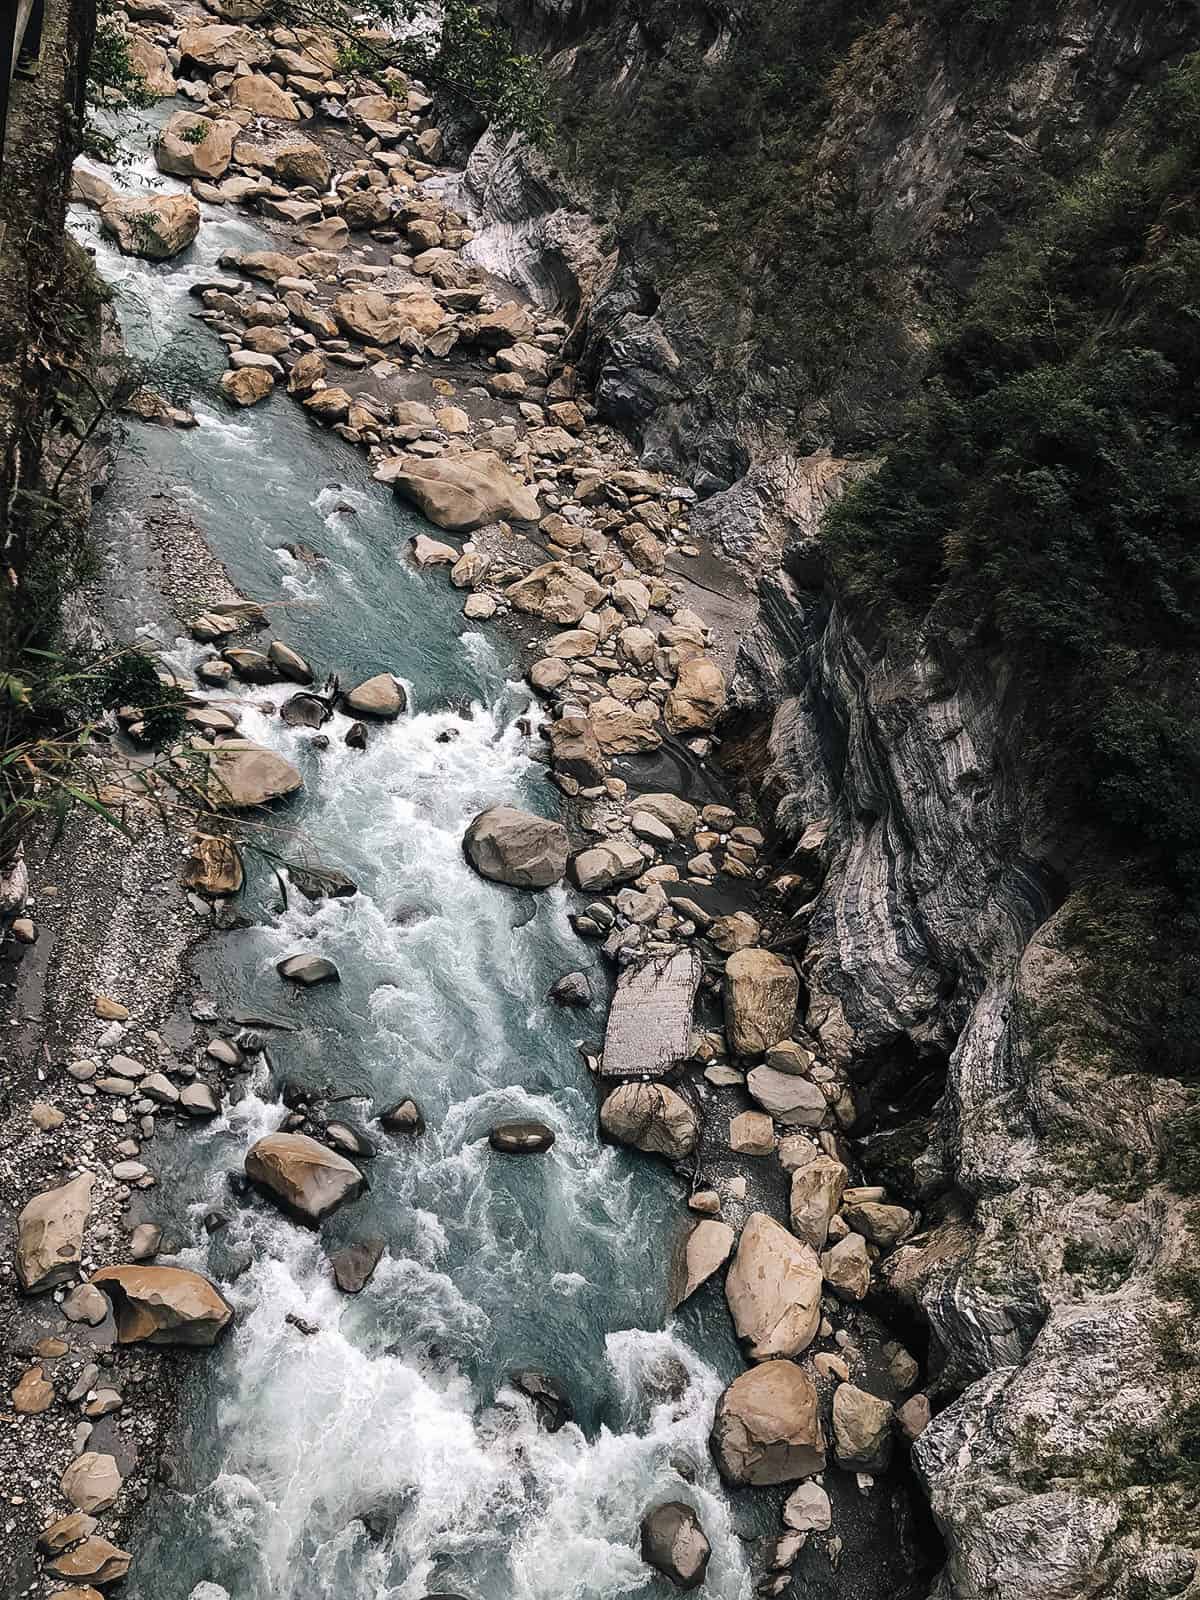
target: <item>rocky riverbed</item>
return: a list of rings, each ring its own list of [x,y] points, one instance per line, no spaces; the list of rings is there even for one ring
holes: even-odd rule
[[[536,699],[496,728],[491,751],[528,786],[465,817],[457,838],[471,871],[469,916],[562,902],[579,954],[561,936],[550,995],[529,997],[563,1044],[579,1013],[595,1037],[577,1036],[605,1139],[668,1164],[654,1184],[672,1220],[636,1247],[654,1266],[653,1299],[685,1321],[696,1299],[729,1320],[745,1369],[718,1376],[675,1355],[667,1387],[740,1509],[731,1527],[701,1463],[670,1460],[672,1493],[620,1501],[620,1524],[593,1535],[621,1557],[597,1589],[576,1572],[576,1593],[622,1593],[656,1579],[731,1595],[799,1587],[847,1597],[919,1592],[933,1549],[908,1486],[907,1453],[930,1419],[918,1356],[865,1308],[893,1250],[920,1237],[921,1215],[861,1178],[849,1132],[858,1113],[845,1059],[801,1025],[804,992],[792,949],[803,856],[779,869],[751,787],[729,761],[728,674],[757,574],[692,524],[693,490],[639,466],[625,440],[600,424],[563,351],[568,323],[470,262],[474,232],[431,100],[417,83],[338,73],[335,42],[318,31],[218,23],[195,8],[130,6],[135,59],[162,95],[183,94],[188,107],[148,120],[154,160],[125,184],[89,165],[77,172],[77,199],[124,255],[164,264],[162,283],[187,292],[195,339],[227,353],[214,411],[150,374],[130,409],[203,459],[210,430],[262,406],[271,426],[326,430],[367,465],[369,489],[327,486],[323,511],[343,526],[394,495],[413,529],[402,558],[424,583],[443,578],[466,625],[496,631]],[[291,1019],[355,983],[334,918],[356,901],[353,853],[289,828],[289,813],[350,750],[369,763],[426,716],[396,661],[354,671],[357,649],[312,660],[292,611],[255,592],[206,549],[204,499],[146,481],[130,506],[139,532],[109,556],[108,615],[156,633],[164,677],[188,693],[185,800],[162,815],[145,804],[145,708],[113,706],[114,780],[140,814],[133,848],[79,844],[59,885],[39,858],[31,907],[11,927],[20,995],[51,940],[47,994],[65,1011],[51,1030],[33,1000],[10,1117],[13,1248],[7,1461],[17,1593],[71,1583],[74,1600],[123,1582],[140,1595],[139,1544],[164,1600],[163,1496],[196,1487],[203,1421],[181,1435],[170,1415],[182,1363],[251,1358],[263,1310],[238,1298],[253,1254],[307,1250],[305,1228],[327,1241],[317,1306],[286,1312],[292,1342],[319,1342],[335,1296],[357,1297],[395,1256],[383,1238],[337,1233],[362,1205],[379,1152],[441,1134],[418,1087],[388,1103],[275,1080]],[[302,945],[257,958],[255,1004],[238,1008],[205,994],[186,958],[192,943],[242,937],[238,894],[260,910],[264,840],[290,896],[315,906]],[[535,1434],[577,1430],[593,1405],[545,1371],[508,1374]],[[392,1505],[356,1516],[363,1533],[326,1576],[380,1582],[407,1526]],[[185,1191],[189,1149],[235,1132],[240,1141],[231,1208]],[[560,1130],[538,1117],[504,1115],[477,1130],[495,1158],[550,1161]],[[470,742],[483,710],[415,730],[406,761]],[[327,557],[277,521],[269,530],[295,590]],[[500,1555],[486,1592],[533,1595],[563,1584]],[[201,1545],[178,1600],[216,1600],[223,1563]],[[220,249],[215,271],[187,266],[207,234],[242,230],[250,247]],[[430,1563],[404,1575],[414,1594],[441,1569]],[[511,1289],[536,1305],[546,1286],[522,1281]],[[114,593],[129,562],[140,574],[133,592]],[[278,1210],[287,1233],[253,1231]],[[456,1445],[469,1458],[470,1405]]]

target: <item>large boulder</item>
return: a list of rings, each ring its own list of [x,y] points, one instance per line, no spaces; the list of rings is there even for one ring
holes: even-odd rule
[[[636,709],[606,694],[593,702],[589,709],[589,715],[601,750],[608,755],[650,752],[660,747],[663,738],[657,729],[655,716]]]
[[[811,1247],[798,1240],[766,1213],[756,1212],[747,1220],[725,1282],[726,1296],[738,1336],[748,1344],[750,1357],[758,1361],[798,1355],[808,1347],[817,1333],[821,1312],[822,1273],[819,1259]]]
[[[793,1173],[790,1194],[789,1220],[793,1233],[816,1251],[824,1251],[830,1222],[839,1204],[848,1179],[847,1169],[842,1163],[828,1156],[819,1155],[811,1162]]]
[[[606,1026],[601,1070],[604,1077],[615,1078],[669,1074],[690,1052],[694,1003],[703,975],[703,964],[697,951],[688,947],[625,969],[619,975]]]
[[[40,1293],[75,1278],[81,1261],[84,1230],[91,1210],[92,1173],[84,1172],[70,1182],[36,1195],[24,1206],[17,1219],[16,1272],[22,1290],[27,1294]]]
[[[240,109],[277,120],[300,121],[300,111],[294,98],[265,75],[251,73],[236,78],[230,90],[230,103]]]
[[[710,729],[724,708],[726,697],[725,679],[720,669],[709,657],[697,656],[680,664],[675,685],[668,695],[664,709],[664,721],[674,734]]]
[[[685,839],[696,829],[700,814],[697,807],[677,796],[669,793],[651,793],[638,796],[631,804],[634,811],[647,814],[663,824],[679,839]]]
[[[155,148],[155,161],[161,171],[187,178],[217,179],[224,174],[231,162],[234,143],[241,131],[239,124],[230,119],[207,119],[193,112],[182,111],[172,116],[161,129]]]
[[[601,585],[588,574],[566,562],[543,563],[506,588],[505,594],[515,608],[561,625],[575,625],[589,612],[604,603],[605,592]]]
[[[390,673],[380,673],[362,682],[350,690],[344,697],[346,707],[357,716],[366,716],[382,720],[393,720],[405,710],[407,703],[407,695],[403,685]]]
[[[146,93],[156,97],[170,97],[177,93],[177,85],[167,51],[143,34],[133,33],[128,36],[128,53],[130,64],[140,77]]]
[[[562,824],[509,806],[497,806],[484,811],[474,818],[464,836],[464,850],[471,865],[485,878],[524,889],[543,889],[559,883],[565,874],[568,849],[567,833]]]
[[[835,1456],[839,1466],[856,1471],[877,1472],[886,1468],[891,1455],[893,1407],[887,1402],[849,1383],[841,1383],[835,1391],[832,1414]]]
[[[403,455],[384,462],[375,473],[376,480],[392,485],[396,492],[415,503],[429,520],[442,529],[463,532],[472,530],[503,517],[524,521],[534,521],[540,513],[535,495],[510,474],[499,456],[489,451],[466,451],[461,454],[428,460],[420,457]],[[582,574],[578,575],[599,592],[599,586]],[[529,611],[533,606],[518,606]],[[581,609],[572,621],[584,613]]]
[[[221,375],[220,386],[222,393],[231,404],[247,407],[260,403],[273,392],[275,381],[271,372],[263,367],[242,367],[228,370]]]
[[[684,1159],[695,1147],[699,1133],[698,1117],[688,1101],[664,1083],[631,1083],[619,1085],[604,1101],[600,1113],[601,1126],[608,1135],[619,1142],[673,1160]]]
[[[191,195],[165,195],[161,196],[115,196],[103,204],[99,214],[103,230],[114,237],[122,253],[152,260],[166,260],[176,255],[193,242],[200,228],[200,206]]]
[[[274,751],[247,741],[237,740],[214,746],[198,746],[191,760],[201,762],[202,788],[210,804],[218,810],[242,810],[264,805],[294,793],[303,787],[303,779],[295,766]]]
[[[308,1226],[315,1227],[328,1215],[363,1192],[366,1181],[351,1161],[306,1135],[295,1133],[275,1133],[258,1140],[246,1155],[244,1165],[247,1177],[287,1213]]]
[[[374,289],[340,294],[333,302],[333,315],[343,332],[372,344],[384,346],[395,342],[409,328],[424,336],[434,333],[445,320],[446,313],[432,297],[419,293],[391,297]]]
[[[636,847],[624,840],[616,839],[595,845],[577,853],[571,860],[572,872],[579,889],[589,892],[601,891],[639,876],[646,868],[646,859]]]
[[[332,165],[320,147],[309,140],[300,140],[275,150],[275,175],[278,181],[290,188],[308,186],[322,193],[328,188],[332,174]]]
[[[232,1320],[233,1310],[212,1282],[198,1273],[180,1268],[137,1263],[104,1267],[92,1275],[91,1282],[112,1300],[119,1342],[164,1345],[209,1346],[215,1344]]]
[[[769,1485],[797,1481],[823,1471],[825,1464],[825,1445],[815,1385],[809,1375],[789,1360],[768,1361],[740,1375],[726,1389],[718,1402],[710,1441],[721,1476],[734,1485]]]
[[[121,1489],[122,1477],[116,1459],[110,1454],[88,1450],[76,1457],[65,1470],[60,1481],[60,1489],[69,1502],[81,1512],[89,1515],[107,1510],[114,1504]]]
[[[270,57],[271,47],[264,36],[247,27],[216,24],[184,27],[179,33],[178,46],[183,62],[209,72],[232,70],[243,63],[251,67],[264,64]]]
[[[738,951],[725,963],[724,1000],[726,1031],[730,1048],[737,1055],[753,1056],[760,1055],[791,1034],[799,992],[799,980],[794,968],[771,951],[751,946]]]
[[[746,1083],[749,1093],[773,1118],[788,1127],[820,1127],[828,1118],[828,1104],[820,1087],[806,1079],[782,1072],[767,1066],[759,1066],[747,1075]]]
[[[668,1578],[678,1589],[686,1591],[696,1589],[703,1581],[712,1549],[694,1509],[685,1503],[667,1502],[653,1509],[644,1516],[641,1526],[641,1552],[643,1561]]]
[[[728,1224],[713,1218],[703,1218],[692,1230],[679,1253],[674,1266],[671,1297],[673,1309],[682,1303],[725,1264],[733,1248],[736,1233]]]

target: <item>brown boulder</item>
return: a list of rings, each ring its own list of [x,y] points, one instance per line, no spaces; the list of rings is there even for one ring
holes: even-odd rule
[[[601,1127],[615,1140],[648,1153],[660,1154],[671,1160],[682,1160],[694,1149],[699,1133],[698,1119],[690,1104],[666,1084],[629,1082],[620,1085],[604,1100],[600,1114]]]
[[[91,1193],[95,1177],[89,1172],[85,1172],[67,1183],[34,1196],[20,1212],[17,1222],[16,1268],[19,1283],[25,1294],[40,1293],[75,1279],[82,1254],[83,1234],[91,1209]]]
[[[763,948],[749,947],[738,951],[726,961],[724,984],[725,1024],[730,1049],[737,1055],[760,1055],[791,1034],[799,992],[799,982],[794,967]]]
[[[93,1274],[90,1281],[112,1300],[119,1342],[163,1345],[212,1346],[232,1321],[233,1310],[214,1285],[200,1274],[186,1269],[137,1263],[105,1267]]]
[[[549,562],[536,567],[523,578],[508,586],[504,593],[515,608],[561,625],[572,625],[579,622],[585,614],[603,604],[605,592],[599,583],[588,574],[566,562]]]
[[[815,1337],[819,1325],[822,1276],[820,1261],[811,1247],[798,1240],[766,1213],[756,1212],[746,1221],[732,1265],[726,1275],[726,1296],[738,1336],[748,1343],[750,1357],[756,1361],[802,1354]]]
[[[366,1180],[350,1160],[306,1135],[291,1133],[275,1133],[258,1140],[247,1154],[244,1165],[246,1174],[256,1186],[291,1216],[308,1226],[317,1227],[325,1217],[363,1192]]]
[[[155,161],[161,171],[187,178],[215,179],[223,175],[231,162],[234,142],[240,132],[238,124],[231,120],[214,120],[205,118],[194,112],[182,111],[172,116],[161,129],[155,148]]]
[[[772,1360],[750,1369],[732,1382],[719,1399],[710,1442],[722,1477],[732,1484],[768,1485],[792,1482],[823,1471],[825,1464],[825,1444],[815,1386],[807,1373],[790,1361]]]
[[[458,455],[428,460],[415,456],[400,456],[384,462],[374,474],[376,480],[391,485],[397,493],[414,502],[434,525],[452,531],[467,532],[502,517],[528,521],[538,518],[537,497],[510,474],[498,455],[489,451],[467,451]],[[510,588],[507,592],[519,609],[531,610],[535,607],[521,604]],[[600,588],[584,574],[577,575],[595,590]]]
[[[433,298],[419,293],[400,296],[390,296],[374,290],[362,290],[340,295],[333,301],[333,311],[336,321],[343,332],[373,344],[385,346],[394,342],[408,329],[413,329],[422,336],[435,332],[445,320],[445,313]]]
[[[565,874],[568,849],[567,832],[560,823],[508,806],[492,807],[477,815],[469,826],[464,837],[464,850],[471,865],[485,878],[524,889],[544,889],[560,882]]]
[[[230,103],[240,109],[249,111],[258,116],[263,116],[278,120],[300,121],[300,112],[294,98],[265,75],[252,73],[235,79],[230,91]]]
[[[184,27],[179,33],[178,45],[183,61],[207,71],[232,70],[243,62],[251,67],[263,64],[268,60],[271,52],[269,44],[256,32],[247,27],[216,24]]]
[[[710,729],[724,708],[726,697],[725,679],[720,669],[709,657],[697,656],[680,664],[676,683],[667,698],[664,710],[664,718],[669,729],[675,733],[702,731]]]

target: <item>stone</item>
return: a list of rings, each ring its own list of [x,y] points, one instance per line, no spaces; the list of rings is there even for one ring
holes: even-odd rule
[[[880,1249],[889,1249],[903,1240],[913,1229],[915,1221],[912,1213],[899,1206],[869,1202],[846,1205],[842,1212],[849,1227]]]
[[[765,1064],[775,1070],[800,1077],[810,1071],[816,1059],[812,1051],[792,1039],[784,1039],[768,1049],[765,1056]]]
[[[792,1232],[819,1253],[825,1249],[830,1221],[837,1209],[849,1176],[843,1164],[822,1154],[792,1175],[789,1204],[789,1218]]]
[[[771,1155],[775,1148],[775,1134],[771,1117],[762,1112],[746,1111],[732,1117],[729,1126],[729,1146],[735,1154],[763,1157]]]
[[[565,562],[543,563],[506,588],[505,594],[516,610],[539,616],[562,627],[578,624],[587,613],[603,602],[604,590],[589,574]]]
[[[209,1084],[202,1082],[196,1082],[187,1085],[180,1093],[178,1105],[186,1114],[198,1120],[210,1118],[219,1114],[221,1109],[220,1099]]]
[[[264,116],[277,120],[300,121],[300,112],[295,99],[264,74],[251,73],[235,78],[230,90],[230,101],[234,107],[252,112],[255,116]]]
[[[179,1101],[179,1091],[164,1074],[156,1073],[145,1077],[139,1085],[139,1092],[159,1104],[174,1106]]]
[[[694,1509],[681,1502],[668,1502],[654,1508],[643,1518],[640,1531],[642,1560],[665,1576],[680,1590],[689,1591],[703,1584],[711,1552],[711,1547]]]
[[[865,1297],[870,1285],[871,1260],[865,1241],[860,1235],[852,1233],[837,1242],[821,1258],[823,1275],[831,1288],[843,1299],[858,1301]]]
[[[591,1003],[592,995],[590,980],[585,972],[575,971],[566,974],[555,982],[549,991],[549,998],[561,1006],[573,1008],[585,1008]]]
[[[524,889],[544,889],[560,882],[565,874],[568,850],[567,832],[562,824],[509,806],[488,808],[476,816],[467,829],[463,843],[468,862],[485,878]]]
[[[648,814],[670,829],[676,839],[683,839],[691,835],[696,827],[699,817],[697,808],[685,800],[668,793],[649,793],[637,797],[636,806],[638,812]]]
[[[187,111],[180,111],[169,118],[160,131],[155,147],[155,161],[161,171],[185,178],[215,179],[222,176],[230,165],[234,142],[240,132],[239,125],[231,119],[212,120]]]
[[[746,1221],[733,1262],[726,1277],[726,1296],[738,1336],[747,1343],[751,1359],[760,1360],[802,1354],[816,1335],[819,1324],[822,1283],[821,1265],[816,1253],[765,1213],[754,1212]]]
[[[311,667],[300,655],[280,640],[271,640],[267,653],[269,661],[276,669],[280,676],[287,680],[304,684],[311,683],[314,675]]]
[[[549,732],[553,765],[557,771],[576,780],[585,788],[601,784],[607,771],[604,758],[590,718],[583,715],[568,715],[560,718],[550,725]]]
[[[606,1025],[601,1070],[604,1077],[664,1076],[690,1053],[693,1008],[703,974],[703,964],[695,950],[683,949],[620,971]]]
[[[10,1396],[14,1411],[23,1415],[37,1415],[47,1411],[54,1402],[55,1392],[53,1384],[45,1377],[43,1368],[39,1365],[26,1370],[11,1391]]]
[[[17,1276],[21,1289],[28,1294],[42,1293],[76,1277],[82,1256],[83,1235],[91,1209],[91,1195],[95,1177],[89,1172],[84,1172],[70,1182],[37,1195],[28,1201],[18,1216],[15,1261]]]
[[[241,65],[252,67],[265,64],[272,52],[264,37],[249,27],[218,24],[204,24],[180,29],[177,42],[182,61],[193,65],[206,72],[231,71]]]
[[[546,1124],[536,1121],[516,1121],[499,1124],[489,1131],[489,1143],[492,1149],[503,1154],[520,1155],[542,1153],[550,1149],[555,1140],[555,1134]]]
[[[586,892],[608,889],[618,884],[630,881],[645,869],[646,859],[637,848],[623,840],[617,839],[590,847],[571,857],[571,870],[578,887]]]
[[[115,1459],[112,1455],[88,1451],[76,1458],[66,1469],[60,1481],[61,1492],[79,1511],[89,1514],[105,1511],[114,1504],[121,1488],[122,1478]]]
[[[412,542],[413,557],[417,565],[423,568],[436,565],[454,566],[459,558],[459,553],[454,547],[421,534],[416,536]]]
[[[508,1381],[516,1391],[532,1401],[541,1427],[549,1433],[555,1433],[574,1419],[573,1407],[564,1386],[552,1376],[534,1369],[522,1369],[510,1373]]]
[[[889,1403],[849,1383],[841,1383],[835,1391],[833,1403],[832,1418],[835,1458],[840,1466],[853,1470],[876,1472],[886,1470],[891,1454],[893,1408]]]
[[[89,1326],[99,1326],[107,1319],[110,1305],[104,1295],[90,1283],[82,1283],[75,1286],[62,1300],[62,1311],[68,1320],[77,1323],[85,1323]]]
[[[649,1153],[660,1154],[670,1160],[681,1160],[693,1151],[699,1134],[699,1123],[695,1112],[684,1098],[664,1083],[622,1083],[604,1100],[600,1113],[601,1128],[614,1140]]]
[[[329,1258],[337,1287],[341,1292],[351,1295],[360,1293],[372,1277],[386,1247],[386,1240],[374,1237],[344,1246],[331,1253]]]
[[[612,696],[602,696],[591,704],[589,713],[598,743],[607,755],[642,753],[657,750],[663,741],[655,725],[656,715],[625,704]]]
[[[749,1093],[775,1120],[788,1127],[819,1127],[828,1117],[828,1104],[820,1088],[807,1080],[778,1072],[766,1065],[753,1069],[747,1076],[746,1082]]]
[[[41,1132],[50,1132],[62,1126],[66,1119],[64,1115],[60,1110],[46,1102],[36,1101],[30,1106],[30,1120]]]
[[[199,203],[191,195],[163,195],[159,196],[114,196],[99,209],[102,229],[113,237],[122,253],[158,261],[170,259],[188,247],[199,233],[201,217]]]
[[[240,854],[234,841],[226,837],[196,832],[191,837],[183,879],[185,886],[212,897],[225,897],[239,893],[244,883],[244,871]]]
[[[298,953],[285,958],[276,964],[276,970],[285,980],[304,987],[340,982],[340,974],[335,964],[327,958],[307,953]]]
[[[727,1035],[731,1051],[738,1055],[756,1056],[762,1054],[791,1033],[799,994],[799,980],[794,967],[771,952],[757,947],[742,949],[731,955],[725,965],[724,996]]]
[[[415,1136],[422,1134],[425,1130],[425,1119],[417,1103],[410,1098],[406,1098],[381,1113],[380,1120],[382,1126],[389,1132],[397,1132]]]
[[[74,1547],[49,1561],[46,1570],[55,1576],[68,1579],[78,1578],[90,1580],[92,1584],[106,1585],[116,1582],[127,1574],[132,1560],[130,1554],[113,1545],[106,1539],[93,1535]],[[55,1600],[69,1600],[77,1595],[82,1600],[100,1599],[99,1591],[90,1585],[85,1588],[73,1588],[59,1592]]]
[[[380,720],[395,720],[407,707],[407,695],[403,685],[389,673],[380,673],[362,682],[349,691],[344,697],[346,708],[357,716],[367,716]]]
[[[242,366],[227,370],[221,377],[219,384],[222,394],[233,404],[244,407],[254,406],[273,393],[275,381],[272,372],[261,366]]]
[[[319,146],[310,141],[303,140],[281,147],[275,151],[275,175],[278,181],[290,188],[301,187],[313,187],[321,194],[328,188],[332,173],[331,164]]]
[[[157,1255],[162,1239],[162,1229],[155,1224],[146,1222],[136,1225],[130,1234],[129,1253],[134,1262],[143,1262],[151,1260]]]
[[[690,1232],[677,1257],[673,1273],[671,1308],[675,1309],[723,1266],[731,1254],[736,1236],[732,1227],[721,1221],[706,1218],[698,1223]]]
[[[536,330],[532,317],[527,309],[515,302],[509,301],[476,319],[475,324],[474,341],[485,349],[494,351],[516,343],[529,341],[535,336]]]
[[[832,1524],[832,1509],[829,1495],[820,1485],[812,1481],[801,1483],[790,1495],[783,1505],[783,1521],[788,1528],[798,1532],[824,1532],[829,1530]]]
[[[392,297],[376,290],[366,289],[340,295],[334,299],[332,311],[339,328],[345,333],[373,345],[385,347],[394,343],[411,330],[421,335],[432,335],[444,323],[446,313],[433,298],[421,293]]]
[[[97,1519],[77,1511],[59,1518],[42,1530],[37,1540],[37,1548],[41,1554],[49,1556],[56,1555],[92,1534],[98,1525]]]
[[[723,1479],[734,1485],[770,1485],[796,1481],[823,1471],[825,1464],[825,1447],[816,1388],[808,1374],[789,1360],[769,1360],[740,1375],[727,1387],[718,1401],[711,1438],[714,1456]]]
[[[724,709],[726,692],[724,676],[717,664],[708,657],[699,654],[680,663],[675,684],[667,698],[664,709],[664,720],[673,733],[703,732],[711,728]]]
[[[727,955],[731,955],[739,950],[756,945],[761,931],[758,922],[746,912],[736,912],[713,920],[707,931],[707,936],[716,949]]]
[[[197,1272],[182,1268],[132,1263],[103,1267],[93,1274],[90,1282],[112,1301],[119,1343],[206,1347],[214,1345],[232,1321],[233,1310],[213,1283]]]
[[[910,1443],[915,1442],[929,1425],[931,1420],[931,1406],[928,1396],[923,1393],[916,1393],[904,1402],[896,1411],[896,1421],[903,1438]]]
[[[510,473],[498,455],[490,451],[466,451],[455,455],[426,460],[414,455],[399,456],[383,463],[374,474],[377,480],[391,485],[395,491],[413,502],[433,524],[448,531],[466,532],[503,518],[521,521],[535,521],[539,513],[536,496]]]
[[[291,1216],[308,1226],[315,1227],[336,1209],[359,1196],[365,1188],[365,1180],[351,1161],[306,1135],[295,1133],[275,1133],[258,1140],[246,1155],[244,1165],[247,1178]]]

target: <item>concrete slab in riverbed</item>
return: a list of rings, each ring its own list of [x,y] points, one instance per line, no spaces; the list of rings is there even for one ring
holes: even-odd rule
[[[605,1034],[601,1075],[610,1078],[627,1078],[645,1075],[662,1076],[688,1055],[694,1002],[704,969],[697,951],[683,948],[667,956],[653,958],[639,967],[624,969],[618,980]]]

